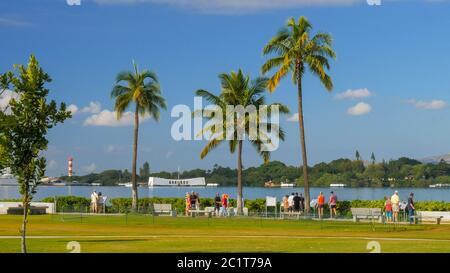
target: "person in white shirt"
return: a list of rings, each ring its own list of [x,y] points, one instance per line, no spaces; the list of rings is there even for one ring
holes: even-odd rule
[[[289,207],[288,211],[291,212],[293,212],[294,208],[294,196],[295,196],[293,192],[288,198]]]
[[[91,195],[91,213],[97,213],[98,209],[98,195],[96,191],[94,190]]]
[[[398,215],[400,207],[399,208],[400,203],[400,199],[398,193],[398,191],[395,191],[391,198],[392,209],[393,213],[393,221],[396,222],[398,221]]]

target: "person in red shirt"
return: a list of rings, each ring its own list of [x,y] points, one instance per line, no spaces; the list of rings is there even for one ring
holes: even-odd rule
[[[385,198],[385,212],[386,218],[388,222],[392,222],[392,210],[393,212],[391,200],[387,195]]]
[[[222,214],[223,216],[227,216],[228,215],[227,212],[228,200],[228,196],[227,194],[223,194],[222,197]]]
[[[318,200],[317,205],[318,203],[318,213],[319,219],[322,219],[323,217],[323,211],[325,196],[324,197],[323,192],[320,192],[320,193],[317,199]]]

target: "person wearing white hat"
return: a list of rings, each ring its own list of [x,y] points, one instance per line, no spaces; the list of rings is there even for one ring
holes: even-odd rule
[[[96,191],[97,190],[94,190],[91,195],[91,213],[97,213],[98,209],[98,195]]]
[[[399,209],[400,200],[397,189],[394,193],[394,195],[392,195],[391,200],[393,215],[393,221],[396,222],[398,221],[398,217]]]

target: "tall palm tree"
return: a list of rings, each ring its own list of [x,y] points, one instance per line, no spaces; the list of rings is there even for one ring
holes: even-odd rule
[[[308,213],[310,199],[308,175],[307,155],[304,130],[302,86],[302,80],[307,68],[313,75],[317,76],[327,90],[331,91],[333,87],[332,81],[326,70],[330,69],[329,59],[335,59],[336,55],[332,47],[332,37],[328,34],[320,32],[313,36],[311,34],[312,26],[305,17],[300,17],[297,22],[291,16],[286,24],[268,43],[263,50],[263,55],[276,55],[265,62],[262,68],[263,75],[274,68],[278,69],[270,79],[268,85],[269,91],[272,92],[277,88],[282,78],[291,73],[293,82],[297,85],[298,101],[298,115],[300,134],[300,139],[303,164],[303,174],[306,208]]]
[[[260,115],[258,111],[252,114],[245,114],[245,117],[238,117],[234,111],[227,109],[227,106],[241,106],[245,108],[248,106],[253,106],[258,110],[262,107],[267,106],[267,119],[271,117],[271,106],[278,105],[280,113],[289,113],[288,107],[278,103],[266,105],[263,93],[267,89],[268,78],[259,77],[251,81],[249,76],[244,74],[240,68],[237,73],[233,71],[229,74],[224,73],[219,75],[221,83],[221,93],[217,96],[206,90],[197,90],[196,94],[203,97],[221,110],[223,123],[219,126],[207,126],[203,128],[200,134],[204,135],[208,134],[212,136],[200,155],[202,159],[206,157],[208,153],[224,141],[228,141],[230,152],[233,153],[237,150],[237,213],[242,215],[243,211],[243,190],[242,171],[243,167],[242,160],[244,134],[248,136],[253,135],[253,138],[247,138],[253,146],[263,158],[265,163],[268,163],[270,158],[270,152],[262,148],[274,138],[273,134],[277,133],[276,137],[284,141],[284,133],[278,124],[268,123],[266,119]],[[258,133],[257,138],[252,132],[251,125],[256,125]],[[210,120],[215,118],[213,110],[207,115]],[[235,135],[231,135],[226,130],[232,127]],[[267,128],[267,133],[260,129]],[[208,110],[202,110],[205,115]]]
[[[133,62],[134,71],[127,71],[121,72],[117,75],[115,84],[111,92],[111,97],[115,99],[115,110],[117,115],[117,119],[120,119],[125,111],[134,105],[134,140],[133,151],[132,174],[132,209],[137,210],[138,198],[136,173],[137,159],[138,133],[139,129],[139,115],[144,116],[148,115],[158,121],[160,116],[160,109],[166,109],[166,104],[165,100],[162,96],[160,86],[156,75],[154,72],[147,70],[139,71],[137,65]]]

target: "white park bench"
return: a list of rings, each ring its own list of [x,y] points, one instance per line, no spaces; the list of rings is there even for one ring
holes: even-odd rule
[[[204,209],[205,210],[197,209],[190,209],[189,212],[190,216],[194,217],[198,215],[203,214],[206,216],[208,216],[213,213],[212,212],[208,210]]]
[[[287,218],[295,218],[300,219],[300,216],[304,215],[304,212],[300,211],[294,211],[288,212],[290,211],[284,211],[280,210],[280,218],[286,219]]]
[[[383,221],[383,217],[382,213],[381,208],[351,208],[351,212],[353,217],[353,221],[358,223],[359,219],[378,219],[379,223]]]
[[[174,212],[172,209],[172,205],[170,204],[152,204],[153,213],[157,215],[163,214],[167,214],[173,216],[174,216]]]
[[[418,211],[417,214],[421,220],[422,221],[433,221],[437,224],[440,224],[442,220],[443,221],[450,221],[450,212],[432,211]]]
[[[228,215],[233,216],[234,216],[238,215],[237,210],[237,208],[232,207],[228,207],[227,209]],[[249,208],[245,207],[243,209],[243,216],[248,216],[248,209]]]

